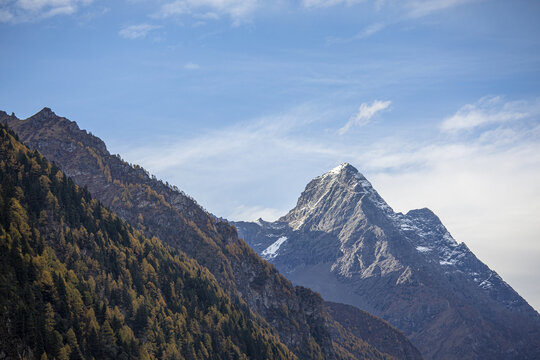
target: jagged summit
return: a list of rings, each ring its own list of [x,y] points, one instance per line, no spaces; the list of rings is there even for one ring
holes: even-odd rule
[[[438,219],[438,218],[433,211],[428,208],[424,207],[424,208],[409,210],[406,215],[409,216],[416,216],[433,217]]]
[[[22,119],[22,121],[39,121],[59,119],[65,119],[63,118],[58,116],[52,109],[48,107],[44,107],[39,111],[26,119]],[[0,118],[11,118],[11,120],[21,120],[12,112],[10,117],[5,111],[0,111]]]
[[[311,184],[317,183],[316,180],[335,181],[342,186],[354,188],[359,186],[366,191],[376,192],[373,188],[372,184],[368,181],[366,177],[356,168],[352,165],[346,162],[344,162],[339,165],[328,171],[320,176],[316,177],[308,186]]]
[[[393,211],[377,192],[366,178],[353,166],[347,163],[342,164],[315,178],[307,185],[298,200],[296,207],[278,221],[289,223],[295,231],[309,223],[312,228],[330,230],[336,219],[342,220],[356,214],[362,218],[366,212],[373,213],[372,209],[376,209],[392,215]]]
[[[348,176],[352,176],[358,179],[365,179],[364,175],[359,172],[356,168],[349,163],[348,162],[344,162],[339,165],[333,168],[322,175],[319,177],[334,176],[339,175]]]
[[[357,172],[359,171],[350,164],[346,162],[344,162],[339,165],[333,168],[324,174],[338,174],[345,171],[350,171]]]
[[[42,137],[41,146],[53,148],[62,143],[63,148],[70,153],[74,151],[77,146],[77,143],[82,141],[87,142],[101,154],[104,155],[108,153],[105,143],[99,138],[90,134],[85,130],[81,130],[76,122],[58,115],[48,107],[45,107],[37,113],[25,119],[20,119],[14,116],[3,116],[0,112],[0,122],[5,124],[18,133],[21,132],[28,134],[26,141],[32,140],[35,138]],[[44,139],[41,133],[46,132],[51,139]],[[44,151],[44,149],[39,150]]]
[[[10,115],[6,112],[2,110],[0,110],[0,122],[4,122],[13,119],[17,119],[14,112],[10,113],[12,114]]]
[[[52,111],[52,109],[48,107],[45,107],[37,113],[30,117],[30,119],[49,119],[57,117],[56,113]]]

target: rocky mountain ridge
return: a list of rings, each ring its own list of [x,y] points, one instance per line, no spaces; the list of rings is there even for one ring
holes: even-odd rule
[[[532,359],[540,356],[540,318],[537,312],[492,270],[476,258],[464,243],[458,244],[436,216],[428,209],[411,210],[406,214],[396,213],[379,195],[368,180],[351,165],[344,163],[311,181],[299,198],[296,207],[275,222],[265,222],[261,219],[253,223],[243,222],[234,223],[240,234],[262,257],[271,262],[294,283],[312,288],[329,300],[355,305],[385,319],[402,331],[418,346],[426,358],[503,359]]]

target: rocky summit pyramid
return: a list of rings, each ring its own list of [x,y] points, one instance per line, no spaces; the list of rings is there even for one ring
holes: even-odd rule
[[[235,222],[240,235],[261,256],[272,263],[294,283],[308,287],[318,292],[327,300],[351,304],[383,318],[404,332],[428,359],[540,359],[540,315],[496,273],[478,259],[465,244],[456,242],[435,214],[428,209],[411,210],[407,214],[397,213],[383,200],[369,181],[350,164],[345,163],[310,181],[298,200],[296,207],[275,222]]]

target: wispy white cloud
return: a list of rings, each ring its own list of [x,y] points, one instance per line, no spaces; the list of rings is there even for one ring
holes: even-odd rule
[[[362,103],[357,113],[351,117],[347,123],[343,127],[338,130],[339,134],[342,135],[349,131],[351,127],[355,126],[360,127],[367,125],[371,120],[375,114],[383,110],[387,109],[390,105],[392,101],[385,101],[375,100],[370,104]]]
[[[199,20],[214,20],[224,17],[230,18],[234,24],[238,25],[250,20],[255,12],[264,8],[288,8],[292,2],[285,0],[270,4],[261,0],[165,0],[156,3],[158,8],[153,14],[153,18],[165,18],[177,16],[191,16]],[[59,15],[68,15],[76,13],[83,6],[91,4],[94,0],[7,0],[0,3],[0,22],[16,22],[31,21]],[[435,12],[472,2],[482,0],[409,0],[401,3],[409,17],[416,18],[425,16]],[[309,9],[321,9],[337,6],[352,6],[362,3],[373,3],[375,8],[379,11],[384,10],[388,5],[386,0],[302,0],[300,6]],[[369,37],[383,28],[382,24],[372,24],[347,41]]]
[[[430,14],[436,12],[451,8],[456,6],[474,2],[478,1],[480,0],[413,0],[405,3],[406,8],[408,8],[409,12],[409,16],[414,17],[422,17]]]
[[[157,172],[170,169],[179,166],[185,166],[199,160],[204,161],[214,158],[220,158],[232,160],[240,152],[243,157],[249,157],[265,149],[288,150],[298,145],[294,142],[289,140],[289,134],[294,133],[296,129],[302,129],[308,124],[321,119],[325,115],[324,111],[319,111],[310,105],[302,105],[282,114],[278,114],[259,118],[253,121],[240,123],[221,129],[210,131],[198,137],[172,144],[163,142],[149,148],[139,148],[130,152],[130,156],[139,159],[141,163],[150,164],[149,169]],[[305,153],[313,152],[314,148],[306,146],[304,151],[297,147],[294,151]]]
[[[405,9],[408,17],[417,18],[429,15],[433,13],[452,8],[458,6],[483,0],[406,0],[396,3],[383,0],[373,0],[369,1],[363,0],[302,0],[302,5],[306,8],[326,8],[334,6],[351,6],[363,3],[373,3],[373,5],[377,11],[383,11],[391,7],[398,6]]]
[[[302,3],[304,7],[309,8],[320,8],[329,7],[337,5],[344,5],[349,6],[357,4],[364,2],[364,0],[303,0]]]
[[[0,22],[18,22],[33,21],[59,15],[68,15],[76,13],[81,6],[85,6],[91,4],[94,0],[17,0],[15,1],[4,1],[0,6]]]
[[[380,11],[386,3],[387,0],[375,0],[375,9],[378,11]]]
[[[75,13],[77,9],[76,6],[72,5],[67,5],[65,6],[55,7],[50,9],[42,14],[42,17],[46,18],[51,17],[58,15],[69,15]]]
[[[140,24],[138,25],[133,25],[127,26],[121,29],[118,33],[121,37],[128,39],[134,39],[145,38],[148,34],[150,32],[157,29],[161,28],[161,26],[148,24]]]
[[[328,37],[325,41],[329,44],[344,43],[348,43],[350,42],[367,38],[383,30],[387,26],[382,23],[375,23],[366,27],[355,35],[350,37],[342,38],[344,37]]]
[[[518,120],[529,117],[534,113],[538,111],[538,103],[534,106],[528,105],[524,106],[524,102],[505,102],[502,97],[494,96],[485,97],[472,104],[468,104],[459,109],[455,114],[447,118],[442,123],[440,128],[444,131],[448,131],[452,132],[471,129],[487,124],[500,123]]]
[[[9,22],[13,20],[14,19],[14,15],[8,10],[4,9],[0,9],[0,22]]]
[[[184,69],[189,70],[196,70],[200,69],[200,65],[195,63],[188,63],[184,65]]]
[[[20,8],[31,11],[37,11],[49,8],[60,8],[71,7],[75,5],[81,1],[65,0],[17,0],[17,4]]]
[[[369,37],[379,32],[385,28],[385,25],[382,23],[375,23],[370,25],[365,28],[355,36],[355,39],[361,39]]]
[[[198,18],[211,19],[216,19],[222,16],[227,16],[231,18],[235,24],[239,24],[244,21],[259,7],[260,3],[258,0],[176,0],[162,5],[158,13],[154,16],[165,18],[174,16],[191,15]]]

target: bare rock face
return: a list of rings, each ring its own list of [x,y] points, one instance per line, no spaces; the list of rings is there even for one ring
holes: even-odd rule
[[[343,164],[309,182],[300,197],[295,208],[275,222],[234,223],[240,235],[261,256],[272,263],[294,283],[306,286],[318,292],[327,300],[351,304],[383,318],[405,333],[428,359],[456,358],[469,359],[540,359],[540,317],[535,310],[492,270],[475,257],[464,243],[457,243],[437,217],[428,209],[411,210],[407,214],[397,213],[383,200],[365,177],[349,164]]]
[[[328,313],[322,297],[310,290],[302,287],[295,287],[270,264],[259,257],[245,242],[238,238],[236,229],[225,221],[218,219],[201,208],[195,201],[177,188],[164,183],[151,176],[140,166],[128,164],[118,156],[109,154],[103,141],[79,128],[76,123],[55,115],[50,109],[46,108],[24,121],[0,111],[0,122],[7,124],[27,146],[40,151],[48,159],[55,162],[80,186],[87,187],[92,195],[137,229],[149,236],[155,236],[170,245],[178,248],[210,270],[222,287],[230,296],[246,306],[246,311],[252,311],[263,317],[277,332],[281,341],[301,359],[395,359],[385,346],[375,347],[335,321]],[[400,334],[399,341],[393,346],[414,348],[406,337]],[[412,353],[405,359],[420,359],[422,355],[417,351]],[[379,334],[386,337],[385,331],[395,335],[396,329],[385,330]]]

